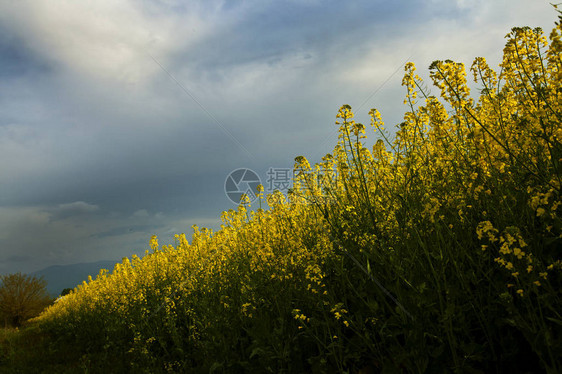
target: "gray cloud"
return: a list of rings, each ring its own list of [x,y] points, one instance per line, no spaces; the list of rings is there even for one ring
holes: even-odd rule
[[[97,205],[89,204],[85,202],[81,201],[78,201],[70,203],[60,204],[59,203],[58,210],[62,212],[81,213],[87,213],[94,212],[99,210],[99,207]]]
[[[154,226],[146,225],[138,225],[134,226],[122,227],[117,227],[110,230],[91,235],[92,238],[101,238],[115,236],[120,236],[130,234],[136,232],[147,232],[152,229],[154,229]]]

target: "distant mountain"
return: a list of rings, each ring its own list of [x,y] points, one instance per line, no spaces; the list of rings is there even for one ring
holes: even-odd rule
[[[86,263],[82,263],[67,265],[56,265],[45,268],[32,273],[30,275],[39,277],[42,276],[47,282],[47,291],[54,297],[58,296],[64,288],[73,288],[80,284],[91,275],[94,280],[101,269],[107,269],[111,272],[118,261],[98,261],[100,262]]]

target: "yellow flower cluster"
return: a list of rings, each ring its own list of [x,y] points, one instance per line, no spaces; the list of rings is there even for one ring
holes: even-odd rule
[[[303,155],[295,159],[294,187],[287,197],[278,192],[265,196],[259,187],[260,208],[253,211],[248,198],[235,210],[223,211],[221,229],[216,232],[194,226],[190,244],[184,234],[176,235],[176,244],[159,247],[158,238],[152,235],[144,258],[125,259],[110,272],[104,271],[46,310],[37,320],[45,326],[105,340],[102,331],[119,331],[132,346],[130,353],[144,357],[152,352],[192,352],[193,363],[202,349],[218,349],[214,341],[222,341],[224,355],[239,337],[231,338],[226,331],[238,324],[244,340],[270,345],[253,349],[252,356],[267,350],[282,358],[291,349],[286,346],[304,336],[325,352],[341,360],[346,338],[358,333],[364,347],[380,347],[377,339],[392,335],[374,328],[382,318],[410,323],[415,318],[408,308],[413,308],[428,321],[439,321],[431,333],[397,334],[403,336],[434,336],[435,331],[446,331],[434,341],[446,341],[451,350],[464,346],[456,340],[459,329],[451,327],[454,313],[482,313],[474,303],[489,299],[472,295],[481,287],[492,291],[498,281],[504,296],[525,303],[530,295],[546,295],[558,301],[560,291],[554,282],[562,269],[559,252],[562,229],[560,192],[562,171],[562,97],[560,23],[551,35],[550,47],[539,29],[516,28],[509,34],[499,75],[480,57],[469,68],[475,81],[482,85],[478,101],[471,98],[464,64],[438,60],[431,65],[431,79],[440,92],[441,101],[427,91],[412,62],[406,65],[403,83],[407,90],[405,103],[409,109],[393,137],[386,133],[382,117],[376,109],[369,111],[371,125],[380,139],[368,146],[364,124],[355,122],[351,106],[343,105],[337,113],[339,138],[334,150],[313,167]],[[477,314],[467,331],[486,320],[485,316]],[[282,339],[272,344],[276,332]],[[461,367],[460,361],[446,367]]]

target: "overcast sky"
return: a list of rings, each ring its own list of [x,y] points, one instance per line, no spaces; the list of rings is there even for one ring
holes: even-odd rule
[[[335,115],[342,104],[351,104],[360,120],[368,124],[368,110],[374,107],[380,110],[389,128],[402,120],[404,89],[400,84],[406,60],[413,61],[424,78],[432,60],[449,58],[470,65],[475,56],[484,56],[497,67],[508,31],[514,26],[539,26],[550,32],[557,17],[547,0],[471,1],[430,0],[422,1],[264,1],[93,0],[89,1],[35,0],[4,0],[0,2],[0,273],[33,271],[50,265],[109,260],[144,253],[151,235],[158,234],[168,244],[175,233],[191,234],[193,224],[218,229],[220,212],[236,207],[225,193],[225,180],[231,171],[246,167],[256,172],[267,188],[267,170],[291,168],[295,157],[302,154],[314,162],[333,149],[336,139]]]

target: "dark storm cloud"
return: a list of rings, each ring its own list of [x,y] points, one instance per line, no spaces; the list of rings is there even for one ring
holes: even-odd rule
[[[52,70],[47,61],[42,60],[25,46],[25,42],[11,33],[9,29],[0,25],[0,79],[5,80],[12,80],[22,76],[48,73]]]

